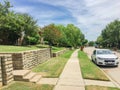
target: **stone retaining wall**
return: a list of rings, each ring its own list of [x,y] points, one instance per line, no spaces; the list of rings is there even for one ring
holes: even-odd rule
[[[12,57],[11,55],[0,55],[0,84],[2,85],[6,85],[13,81],[13,76],[12,72],[13,70]]]
[[[13,61],[13,65],[14,69],[18,69],[16,70],[21,69],[30,69],[39,64],[49,59],[50,57],[50,49],[48,48],[46,49],[36,50],[32,51],[28,51],[21,53],[16,53],[12,55]]]
[[[53,55],[53,57],[55,57],[59,56],[67,51],[69,49],[64,49],[57,52],[54,52]]]
[[[11,54],[12,55],[13,67],[14,70],[29,69],[30,69],[39,64],[49,59],[50,57],[50,49],[49,48],[45,48],[45,49],[34,50],[21,52],[17,53],[3,53],[6,54]]]

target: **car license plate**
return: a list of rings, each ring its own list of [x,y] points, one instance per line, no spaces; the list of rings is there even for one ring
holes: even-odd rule
[[[105,64],[109,65],[113,65],[115,63],[111,62],[108,62]]]

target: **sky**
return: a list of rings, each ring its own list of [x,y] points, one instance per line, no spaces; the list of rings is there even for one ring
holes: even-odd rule
[[[66,25],[71,23],[80,28],[80,29],[88,40],[91,41],[95,41],[97,38],[101,33],[101,32],[105,27],[108,24],[116,19],[120,19],[120,0],[10,0],[11,4],[13,5],[12,10],[14,10],[16,12],[27,13],[31,15],[33,17],[38,21],[38,25],[42,27],[49,24],[53,23],[57,24],[61,24]]]

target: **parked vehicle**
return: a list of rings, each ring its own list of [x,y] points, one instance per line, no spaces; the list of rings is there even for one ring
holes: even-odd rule
[[[99,48],[99,45],[95,44],[94,45],[95,48]]]
[[[94,61],[97,65],[110,66],[118,66],[119,62],[118,58],[111,50],[107,49],[96,49],[95,51],[94,49],[92,56],[91,57],[92,61]]]

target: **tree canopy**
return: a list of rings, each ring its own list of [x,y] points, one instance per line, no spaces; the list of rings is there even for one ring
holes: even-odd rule
[[[120,21],[118,20],[116,20],[107,25],[105,29],[103,30],[101,34],[97,39],[97,43],[98,43],[104,47],[113,47],[120,48]]]
[[[21,44],[36,44],[39,40],[38,29],[39,31],[37,24],[36,20],[35,20],[29,15],[28,14],[16,13],[13,11],[8,10],[11,8],[10,2],[6,1],[4,1],[3,5],[1,2],[0,5],[0,44],[14,45],[19,43],[18,42],[21,40]],[[24,34],[25,37],[23,37],[23,32]]]
[[[82,45],[85,40],[84,36],[78,27],[77,27],[72,24],[68,24],[67,26],[59,25],[49,24],[51,25],[46,26],[42,28],[43,32],[44,39],[50,43],[48,44],[63,46],[75,47],[76,48],[78,46]]]

